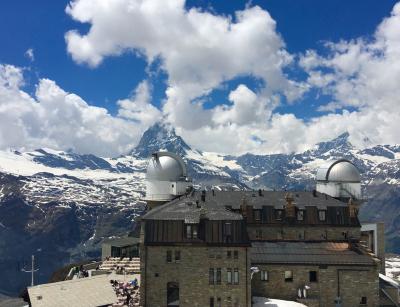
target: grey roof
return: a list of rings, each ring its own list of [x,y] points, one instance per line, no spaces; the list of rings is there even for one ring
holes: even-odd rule
[[[160,152],[153,154],[149,161],[146,173],[146,179],[149,180],[172,181],[177,181],[186,176],[186,167],[184,161],[178,156],[172,153],[166,152]]]
[[[308,264],[343,265],[372,265],[375,263],[373,257],[360,251],[351,250],[349,243],[321,242],[280,242],[253,242],[251,249],[251,259],[252,263],[261,264]]]
[[[106,275],[100,275],[100,276],[77,279],[34,286],[35,287],[28,287],[28,291],[32,307],[68,307],[73,306],[88,307],[109,305],[118,301],[117,296],[109,281],[109,277]]]
[[[360,182],[361,178],[360,179],[360,174],[358,170],[354,164],[347,160],[342,159],[330,163],[323,166],[319,168],[317,172],[316,179],[318,181],[343,182]]]
[[[198,223],[201,217],[211,220],[239,220],[243,219],[241,215],[228,210],[223,206],[219,205],[215,200],[208,200],[205,202],[201,201],[196,195],[200,193],[195,192],[190,196],[183,196],[159,207],[153,209],[143,216],[142,219],[173,220],[184,220],[189,223]]]
[[[117,238],[104,240],[101,244],[105,244],[117,247],[121,247],[138,244],[140,240],[139,238],[133,237],[123,237],[121,238]]]
[[[254,209],[262,209],[263,206],[272,206],[276,209],[283,209],[287,202],[286,200],[286,196],[289,192],[285,191],[262,191],[262,196],[259,196],[258,191],[215,191],[213,196],[212,192],[207,192],[206,201],[213,200],[223,206],[230,206],[234,209],[239,209],[244,200],[249,205],[253,206]],[[295,205],[299,208],[304,208],[307,206],[315,206],[325,210],[328,206],[340,207],[345,207],[348,205],[328,195],[317,192],[315,193],[316,197],[311,191],[300,191],[298,192],[291,192],[290,193],[294,200]]]
[[[201,215],[211,220],[237,220],[242,219],[241,215],[226,209],[227,206],[233,209],[239,209],[243,202],[251,206],[255,209],[262,209],[263,206],[272,206],[276,209],[283,209],[286,202],[285,198],[288,192],[284,191],[262,191],[262,196],[259,196],[258,191],[207,191],[205,198],[205,202],[201,201],[201,191],[195,191],[189,195],[185,195],[152,210],[141,218],[145,219],[178,220],[192,221],[194,223],[199,221]],[[347,207],[347,203],[344,203],[330,196],[316,192],[315,197],[312,192],[300,191],[302,192],[291,192],[296,206],[303,209],[307,206],[314,206],[320,209],[325,209],[330,206],[337,207]],[[197,207],[197,201],[200,207]]]

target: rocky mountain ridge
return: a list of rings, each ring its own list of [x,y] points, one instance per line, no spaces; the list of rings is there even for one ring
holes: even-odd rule
[[[204,188],[231,189],[259,188],[295,190],[314,189],[314,176],[316,169],[327,161],[344,157],[354,162],[361,171],[364,193],[368,199],[361,211],[361,218],[365,220],[383,220],[386,224],[389,251],[399,252],[400,208],[400,145],[381,145],[359,150],[349,142],[349,134],[345,133],[330,141],[317,144],[313,148],[302,153],[262,155],[247,154],[236,157],[201,151],[191,148],[171,127],[158,123],[146,130],[139,144],[127,155],[115,158],[103,158],[92,155],[85,155],[43,148],[31,152],[0,151],[0,267],[5,277],[0,280],[0,292],[13,293],[28,283],[29,277],[19,271],[21,265],[33,254],[37,255],[41,268],[38,280],[44,283],[52,270],[66,263],[84,258],[98,257],[100,242],[106,238],[123,235],[135,231],[136,219],[145,211],[145,203],[141,200],[144,194],[144,183],[147,158],[154,151],[169,150],[182,156],[187,163],[189,176],[193,178],[195,184]]]

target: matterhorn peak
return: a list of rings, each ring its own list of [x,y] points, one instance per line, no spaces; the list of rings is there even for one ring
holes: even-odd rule
[[[131,155],[143,158],[149,157],[152,153],[157,151],[164,150],[172,152],[180,155],[185,156],[188,150],[191,150],[190,146],[179,136],[176,133],[175,128],[171,124],[163,122],[156,122],[145,131],[137,146],[131,151]]]

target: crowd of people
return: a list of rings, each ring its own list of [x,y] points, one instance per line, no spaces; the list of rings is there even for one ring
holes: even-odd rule
[[[110,280],[110,282],[117,295],[119,301],[112,305],[114,307],[127,307],[125,306],[130,307],[139,306],[139,286],[137,278],[136,278],[128,282],[123,282],[116,280]]]

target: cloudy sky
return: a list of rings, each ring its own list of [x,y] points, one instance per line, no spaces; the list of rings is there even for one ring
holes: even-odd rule
[[[331,139],[348,130],[354,144],[361,147],[385,143],[400,143],[400,4],[393,1],[309,1],[274,0],[254,1],[112,0],[39,1],[7,0],[0,3],[0,149],[11,148],[25,150],[43,147],[109,156],[123,154],[135,145],[146,128],[160,120],[172,125],[192,146],[202,150],[234,154],[249,152],[260,153],[292,152],[307,149],[317,142]]]

